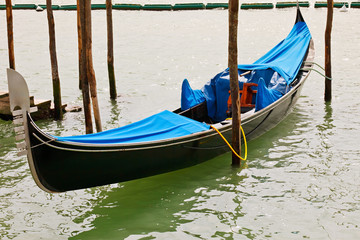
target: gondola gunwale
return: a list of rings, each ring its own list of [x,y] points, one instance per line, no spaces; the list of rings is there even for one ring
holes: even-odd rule
[[[59,141],[55,138],[41,130],[32,119],[29,114],[30,123],[36,130],[35,134],[40,141],[44,144],[51,146],[55,143],[56,145],[76,147],[82,148],[86,148],[90,150],[97,151],[100,149],[107,149],[117,151],[123,151],[140,150],[152,148],[156,147],[160,148],[177,144],[184,144],[195,141],[204,139],[210,137],[216,136],[218,134],[212,130],[208,130],[188,135],[175,138],[168,138],[168,139],[152,141],[136,143],[116,144],[94,144],[82,143],[67,141]],[[40,139],[40,137],[44,138],[48,140]],[[38,133],[41,137],[37,136],[36,133]]]

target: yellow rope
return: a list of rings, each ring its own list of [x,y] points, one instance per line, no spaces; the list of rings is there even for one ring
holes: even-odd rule
[[[245,157],[243,158],[238,154],[237,153],[232,147],[222,134],[220,132],[218,129],[211,125],[210,127],[216,131],[221,137],[229,147],[236,156],[240,159],[244,161],[246,161],[247,157],[247,144],[245,134],[243,128],[240,126],[242,134],[244,139],[245,153]]]

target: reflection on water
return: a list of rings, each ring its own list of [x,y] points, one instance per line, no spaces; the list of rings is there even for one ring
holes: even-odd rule
[[[116,100],[111,100],[111,104],[110,119],[107,123],[107,124],[111,124],[112,125],[118,122],[119,115],[120,117],[121,115],[120,106],[118,105]]]
[[[0,121],[0,239],[106,239],[316,239],[360,239],[360,185],[360,147],[359,143],[360,105],[358,82],[359,68],[360,29],[353,24],[360,21],[358,11],[353,9],[346,13],[335,12],[334,31],[333,101],[330,105],[323,102],[323,79],[314,73],[310,76],[293,113],[274,129],[249,143],[247,169],[230,168],[231,154],[225,154],[201,165],[171,173],[124,183],[59,194],[49,194],[38,189],[33,181],[24,157],[17,157],[11,122]],[[227,11],[141,12],[114,11],[115,60],[119,98],[115,101],[108,101],[105,41],[105,16],[102,10],[93,13],[94,25],[94,65],[99,87],[99,101],[104,129],[119,127],[165,109],[173,109],[178,106],[181,81],[187,77],[195,88],[199,88],[216,73],[227,67]],[[30,11],[14,11],[17,68],[25,75],[33,94],[42,98],[51,98],[51,78],[48,56],[46,18],[44,14]],[[240,15],[239,63],[249,63],[262,55],[286,34],[293,23],[282,19],[294,19],[295,9],[262,11],[242,11]],[[75,12],[64,12],[55,13],[57,28],[61,34],[57,35],[60,72],[64,102],[81,105],[81,93],[77,88],[77,60]],[[54,135],[76,135],[84,133],[83,113],[66,113],[64,121],[38,121],[39,127]],[[317,53],[316,62],[323,62],[323,36],[326,14],[324,9],[302,9],[313,36]],[[6,39],[0,38],[0,68],[5,69],[7,62]],[[7,89],[4,73],[0,78],[0,89]],[[0,36],[5,36],[4,27],[0,27]],[[0,11],[1,18],[5,19],[5,11]]]
[[[322,124],[317,125],[317,130],[318,128],[319,133],[318,133],[321,140],[320,142],[321,146],[321,149],[329,149],[331,146],[329,142],[329,136],[333,135],[333,133],[332,129],[336,127],[333,122],[334,122],[332,116],[333,110],[331,106],[331,103],[325,103],[324,109],[325,111],[324,120]]]
[[[222,212],[221,208],[216,210],[217,200],[213,198],[214,203],[206,209],[202,209],[201,205],[213,197],[224,195],[224,191],[218,190],[223,185],[229,192],[234,191],[234,180],[238,185],[239,179],[244,178],[237,175],[237,170],[230,168],[230,162],[227,153],[227,157],[221,157],[199,166],[182,170],[172,173],[134,181],[122,184],[118,188],[114,188],[102,202],[100,206],[92,211],[99,216],[93,221],[94,229],[89,232],[85,232],[74,237],[74,239],[96,239],[117,238],[124,239],[130,235],[134,235],[139,237],[154,236],[165,234],[164,238],[172,236],[171,232],[175,234],[183,228],[186,229],[188,224],[194,224],[194,219],[187,215],[210,215],[216,212],[217,218],[221,218]],[[189,230],[188,235],[194,234],[192,230]],[[182,234],[186,238],[187,233]],[[222,208],[226,209],[227,205]],[[228,167],[223,168],[224,165]]]

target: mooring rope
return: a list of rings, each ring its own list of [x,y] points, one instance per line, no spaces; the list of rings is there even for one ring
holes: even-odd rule
[[[311,70],[316,72],[322,76],[329,80],[331,80],[333,79],[329,77],[317,70],[313,68],[308,68],[307,67],[299,69],[305,71],[309,71]],[[315,62],[309,61],[304,61],[304,63],[308,63],[313,64],[317,66],[323,70],[324,71],[326,70],[320,65]]]
[[[244,140],[245,151],[245,155],[243,159],[237,152],[236,152],[225,138],[218,129],[211,125],[210,127],[216,131],[221,137],[229,147],[234,154],[240,159],[244,161],[246,161],[247,157],[247,143],[245,134],[243,129],[240,125],[241,130]]]
[[[333,79],[323,74],[319,71],[313,68],[301,68],[300,70],[306,71],[310,71],[309,70],[317,72],[319,74],[329,80],[331,80]]]
[[[307,63],[314,64],[319,67],[324,71],[325,71],[324,67],[323,67],[315,62],[309,61],[304,61],[304,63]]]

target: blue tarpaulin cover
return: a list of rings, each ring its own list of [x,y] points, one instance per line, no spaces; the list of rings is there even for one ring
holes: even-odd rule
[[[306,23],[304,22],[297,22],[294,26],[288,36],[262,57],[256,61],[252,64],[248,65],[239,65],[238,68],[243,70],[247,70],[266,69],[270,68],[277,72],[286,80],[287,84],[291,84],[291,83],[295,78],[301,66],[303,60],[308,48],[311,39],[311,35]]]
[[[310,32],[305,22],[300,21],[295,24],[288,36],[262,57],[252,64],[246,65],[238,65],[239,75],[247,71],[252,71],[252,73],[239,78],[239,86],[242,90],[242,82],[251,82],[259,84],[255,105],[255,110],[258,111],[272,103],[278,99],[290,90],[289,84],[293,82],[301,66],[309,45],[311,38]],[[228,110],[227,101],[229,97],[230,84],[229,75],[229,69],[218,74],[205,85],[202,89],[203,96],[201,98],[205,97],[207,103],[208,115],[215,121],[222,121],[227,117],[226,112]]]
[[[275,89],[267,88],[265,83],[263,79],[260,79],[258,83],[258,90],[256,98],[257,98],[257,103],[255,106],[255,111],[261,110],[269,105],[274,102],[282,96],[284,95],[279,91]]]
[[[187,79],[184,79],[183,83],[182,84],[181,106],[181,109],[184,110],[188,109],[206,100],[201,90],[194,90],[191,88],[189,83]]]
[[[164,111],[139,121],[122,127],[98,133],[84,135],[63,137],[53,136],[59,141],[65,141],[95,144],[112,144],[135,143],[154,141],[184,136],[194,133],[204,131],[209,129],[209,126],[205,124],[174,113],[167,110]]]

